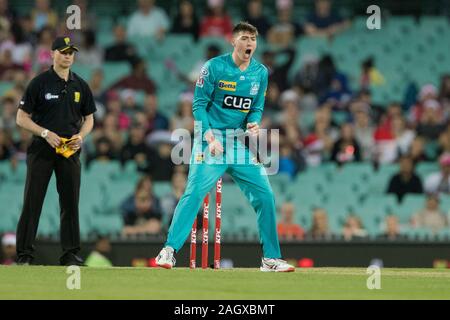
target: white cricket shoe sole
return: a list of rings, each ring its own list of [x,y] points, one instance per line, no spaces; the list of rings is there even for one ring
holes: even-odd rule
[[[295,267],[289,264],[285,261],[281,259],[275,259],[263,258],[261,264],[260,271],[265,272],[293,272],[295,271]]]

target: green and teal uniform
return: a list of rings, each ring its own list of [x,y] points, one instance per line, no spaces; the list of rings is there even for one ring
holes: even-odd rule
[[[166,245],[171,247],[178,251],[184,244],[190,233],[193,223],[207,193],[214,187],[216,182],[225,172],[229,174],[249,200],[256,213],[260,239],[264,257],[269,258],[281,258],[279,243],[276,227],[276,213],[274,197],[264,166],[256,161],[254,155],[240,142],[234,143],[233,154],[226,147],[226,129],[246,129],[247,123],[255,122],[260,124],[264,107],[264,103],[268,80],[268,71],[266,67],[252,58],[247,68],[242,72],[234,62],[230,53],[213,58],[206,62],[202,69],[196,84],[193,105],[193,114],[196,122],[195,129],[199,136],[203,136],[208,130],[213,130],[215,138],[221,140],[225,150],[223,156],[215,157],[208,152],[207,143],[204,139],[195,139],[191,157],[189,174],[186,189],[175,210]],[[227,213],[223,212],[222,218],[227,220]],[[244,157],[244,161],[238,161],[239,157]],[[230,163],[231,156],[235,162]],[[222,192],[227,192],[225,187]]]

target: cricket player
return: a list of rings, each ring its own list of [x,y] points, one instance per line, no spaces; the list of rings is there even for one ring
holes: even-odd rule
[[[225,153],[232,154],[234,150],[228,150],[226,142],[226,129],[245,129],[248,134],[254,136],[258,135],[264,104],[264,98],[268,80],[268,71],[266,67],[252,58],[257,46],[257,29],[249,23],[241,22],[234,27],[232,40],[233,52],[219,56],[207,61],[201,71],[196,84],[193,106],[193,113],[196,124],[201,123],[202,141],[195,140],[194,144],[186,189],[175,210],[166,243],[156,259],[157,266],[170,269],[175,265],[174,253],[180,250],[190,233],[193,223],[206,195],[225,172],[229,174],[248,198],[257,215],[257,221],[263,254],[260,270],[266,272],[291,272],[296,269],[282,260],[276,227],[276,212],[273,192],[263,166],[256,161],[249,161],[244,164],[224,162],[201,161],[207,159],[222,158]],[[204,155],[196,151],[203,148],[208,152]],[[252,155],[248,149],[245,156],[249,159]]]

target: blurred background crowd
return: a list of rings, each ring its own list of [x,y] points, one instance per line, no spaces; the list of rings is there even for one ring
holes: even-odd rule
[[[277,199],[280,237],[298,240],[336,235],[348,239],[375,236],[392,240],[405,235],[404,230],[423,230],[427,234],[448,234],[449,225],[450,161],[450,74],[448,6],[442,1],[408,15],[398,15],[394,6],[387,15],[383,10],[381,30],[367,30],[365,11],[351,10],[357,5],[346,0],[347,6],[340,6],[339,1],[250,0],[245,2],[218,0],[196,1],[169,1],[139,0],[129,4],[82,0],[65,1],[37,0],[20,2],[0,0],[0,159],[2,170],[1,202],[11,198],[4,185],[14,182],[14,172],[23,166],[30,134],[17,128],[15,121],[16,109],[29,80],[52,65],[51,44],[56,35],[70,35],[80,49],[73,70],[84,77],[93,92],[98,111],[95,115],[95,129],[83,148],[86,185],[101,184],[91,179],[106,166],[118,168],[123,175],[130,175],[132,183],[109,198],[119,198],[117,205],[120,221],[112,229],[126,236],[142,234],[162,234],[167,230],[174,208],[184,189],[189,167],[172,163],[170,156],[174,142],[170,136],[174,129],[183,128],[193,133],[192,99],[195,82],[202,64],[212,57],[231,51],[232,47],[227,43],[234,23],[244,19],[259,29],[258,48],[255,57],[269,68],[269,80],[262,127],[279,129],[280,173],[272,178]],[[65,5],[76,4],[82,11],[81,30],[67,30]],[[13,218],[3,218],[2,231],[14,231]],[[231,233],[239,229],[240,217],[238,213],[230,226]],[[90,215],[84,225],[95,231],[96,219]],[[230,205],[230,210],[242,208]]]

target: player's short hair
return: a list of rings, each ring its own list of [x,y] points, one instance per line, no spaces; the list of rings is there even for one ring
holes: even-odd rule
[[[232,31],[232,34],[235,35],[240,32],[248,32],[257,36],[258,36],[258,31],[256,27],[249,23],[244,21],[242,21],[237,24],[234,27]]]

